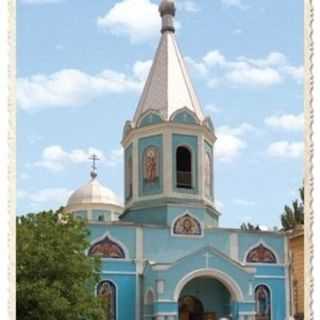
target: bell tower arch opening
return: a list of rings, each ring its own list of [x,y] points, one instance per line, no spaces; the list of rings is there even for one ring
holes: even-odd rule
[[[190,150],[185,146],[179,146],[176,151],[176,184],[177,188],[193,189],[192,188],[192,154]]]

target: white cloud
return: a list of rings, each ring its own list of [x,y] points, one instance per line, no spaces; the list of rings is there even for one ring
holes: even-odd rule
[[[242,9],[246,9],[249,7],[245,5],[244,5],[242,1],[243,0],[221,0],[221,3],[227,7],[234,7]]]
[[[49,205],[53,203],[54,203],[60,206],[65,205],[66,202],[69,196],[71,195],[72,191],[65,188],[47,188],[45,189],[33,192],[29,192],[21,190],[17,192],[17,197],[22,200],[27,200],[32,202],[35,204],[42,204]]]
[[[51,171],[59,171],[64,170],[66,166],[73,164],[89,163],[89,158],[92,154],[96,154],[100,160],[101,164],[109,166],[115,166],[122,161],[122,149],[113,150],[107,155],[102,151],[98,149],[91,147],[87,149],[74,149],[68,152],[64,150],[62,146],[56,145],[46,147],[42,152],[41,160],[35,162],[33,166],[41,167],[45,168]]]
[[[183,1],[179,1],[177,2],[177,6],[178,10],[183,10],[187,12],[194,13],[196,13],[200,11],[200,9],[198,5],[195,1],[187,0]]]
[[[298,82],[300,82],[300,67],[295,67],[288,64],[287,57],[280,52],[275,51],[271,52],[266,56],[261,58],[251,58],[243,56],[236,57],[234,60],[229,60],[218,50],[211,50],[199,61],[189,58],[187,60],[194,70],[197,71],[200,76],[206,78],[207,84],[210,88],[215,88],[220,85],[226,85],[239,87],[269,87],[283,82],[285,78],[289,77]]]
[[[243,199],[234,199],[233,202],[238,205],[241,206],[249,207],[251,206],[255,206],[256,204],[255,202]],[[249,220],[248,218],[247,220]]]
[[[282,82],[282,78],[278,71],[270,68],[255,68],[247,64],[242,65],[237,68],[226,74],[226,78],[229,82],[233,84],[238,85],[253,86],[251,87],[257,86],[268,87],[278,83]]]
[[[117,3],[102,17],[98,17],[97,22],[98,26],[105,30],[107,30],[116,35],[128,35],[132,43],[143,41],[152,38],[160,32],[160,18],[157,5],[152,3],[150,0],[123,0]]]
[[[291,143],[287,141],[279,141],[271,144],[269,146],[267,150],[267,154],[272,157],[279,158],[297,158],[303,156],[304,146],[303,142],[293,142]]]
[[[150,63],[138,61],[133,67],[133,76],[107,69],[94,76],[76,69],[65,69],[48,75],[38,74],[23,78],[17,79],[17,103],[22,109],[36,111],[51,107],[75,107],[87,105],[91,101],[97,97],[109,94],[120,94],[126,92],[140,92],[143,86],[142,71],[142,65],[146,70],[146,65]]]
[[[142,80],[140,81],[145,81],[149,73],[150,69],[152,65],[152,60],[148,60],[146,61],[138,61],[134,64],[133,68],[133,72],[137,79]]]
[[[215,157],[219,160],[226,162],[230,162],[236,158],[240,153],[243,150],[247,148],[247,144],[243,138],[243,137],[247,132],[251,132],[257,130],[251,125],[246,123],[242,123],[239,127],[232,128],[227,126],[222,126],[217,129],[217,141],[215,147]]]
[[[271,116],[265,119],[265,124],[271,127],[283,129],[288,130],[299,130],[299,131],[303,130],[304,126],[304,115],[303,113],[295,115],[296,114],[286,114],[278,116]]]
[[[201,76],[205,76],[208,72],[208,68],[201,62],[199,63],[194,60],[193,59],[189,57],[185,57],[185,61],[187,62],[188,66],[193,73],[197,75],[198,74]]]
[[[294,79],[299,83],[302,83],[304,79],[304,66],[285,66],[284,69],[288,74],[290,76]]]
[[[205,106],[204,109],[208,112],[213,114],[220,113],[222,110],[222,108],[216,105],[212,104],[209,104]]]
[[[226,62],[226,60],[223,54],[222,54],[217,50],[212,50],[214,51],[209,51],[203,58],[202,60],[209,66],[220,65],[224,65]]]

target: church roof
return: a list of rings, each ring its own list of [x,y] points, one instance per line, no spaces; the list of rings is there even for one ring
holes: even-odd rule
[[[181,54],[176,41],[174,25],[175,7],[174,0],[162,0],[159,7],[159,11],[162,18],[162,36],[149,74],[139,103],[133,121],[136,124],[141,116],[149,111],[153,110],[161,113],[164,120],[169,120],[172,115],[178,110],[184,108],[189,110],[198,117],[201,122],[205,119],[201,109],[200,104],[193,87],[183,58]]]
[[[122,206],[115,193],[109,189],[103,186],[98,180],[96,174],[91,174],[92,180],[91,178],[90,182],[82,186],[78,189],[72,193],[67,202],[67,206],[80,205],[88,205],[92,204],[109,205]]]

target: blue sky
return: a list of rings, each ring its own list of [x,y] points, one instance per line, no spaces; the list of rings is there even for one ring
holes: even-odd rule
[[[158,0],[103,0],[98,1],[76,0],[18,0],[17,37],[18,80],[17,85],[17,181],[18,193],[17,206],[18,214],[58,207],[64,204],[70,192],[88,181],[90,166],[88,155],[94,151],[103,159],[98,163],[100,180],[121,199],[123,192],[123,166],[120,142],[124,122],[133,116],[148,70],[159,40],[160,19],[157,12]],[[197,1],[177,0],[177,36],[179,45],[187,61],[192,79],[205,113],[212,117],[218,136],[215,153],[215,193],[218,205],[223,214],[221,218],[221,226],[237,227],[244,221],[269,226],[279,225],[279,218],[284,205],[295,199],[303,177],[303,1],[281,0],[205,0]]]

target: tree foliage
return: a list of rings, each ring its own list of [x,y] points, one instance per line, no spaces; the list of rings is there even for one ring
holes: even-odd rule
[[[300,198],[298,201],[298,199],[292,202],[292,207],[285,205],[283,214],[281,216],[281,223],[284,231],[295,229],[297,225],[303,225],[304,223],[304,189],[303,187],[299,189]]]
[[[261,226],[257,225],[256,226],[248,222],[249,223],[242,223],[240,227],[241,230],[244,231],[261,231],[260,227]]]
[[[17,320],[56,320],[60,319],[77,320],[96,320],[105,319],[105,312],[101,300],[94,295],[95,286],[99,280],[100,259],[86,256],[85,251],[88,247],[88,232],[84,222],[74,219],[69,215],[62,214],[62,209],[56,212],[46,211],[17,218],[17,261],[16,268],[17,286],[16,290],[17,304]]]

